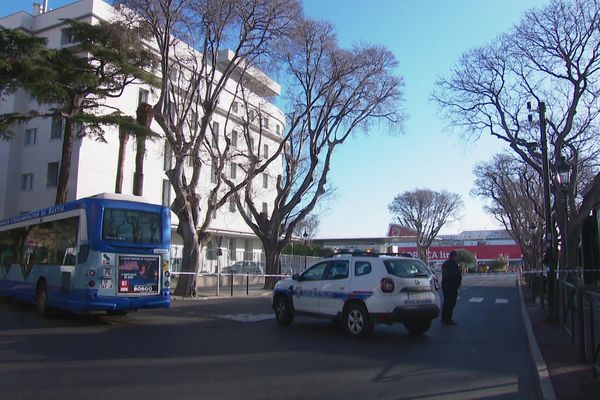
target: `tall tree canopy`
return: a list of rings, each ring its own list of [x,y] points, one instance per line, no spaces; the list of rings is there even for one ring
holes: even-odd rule
[[[121,124],[133,129],[142,129],[133,118],[124,116],[119,110],[105,104],[104,99],[121,96],[125,87],[132,83],[142,81],[150,82],[154,80],[153,75],[147,71],[152,65],[153,57],[152,52],[143,45],[143,33],[140,29],[128,27],[118,22],[109,23],[101,21],[94,25],[67,19],[74,45],[57,49],[39,49],[39,41],[29,40],[34,46],[33,54],[12,66],[23,67],[20,72],[11,74],[10,88],[22,87],[36,99],[39,104],[48,108],[41,111],[29,111],[25,113],[0,116],[0,132],[8,133],[14,122],[22,122],[37,116],[51,117],[59,121],[64,120],[64,131],[55,204],[65,203],[67,196],[67,185],[70,172],[72,148],[76,135],[91,134],[99,140],[104,140],[103,124]],[[6,53],[8,49],[18,49],[23,46],[24,37],[17,32],[5,31],[2,53]],[[86,129],[77,129],[81,124]]]
[[[287,128],[288,141],[282,149],[283,163],[282,175],[277,176],[274,188],[267,188],[276,192],[275,200],[271,208],[264,210],[255,201],[265,190],[249,183],[244,189],[244,196],[236,195],[238,207],[244,219],[261,241],[265,252],[267,274],[278,273],[280,252],[289,242],[296,226],[310,214],[329,189],[328,179],[333,153],[352,133],[368,132],[369,127],[379,123],[387,124],[389,130],[398,130],[404,120],[400,108],[403,84],[402,79],[396,75],[397,60],[390,50],[382,46],[360,44],[348,49],[340,48],[331,25],[306,18],[299,21],[285,41],[280,42],[279,62],[284,70],[284,83],[287,89]]]
[[[212,238],[209,229],[215,211],[228,202],[229,197],[266,169],[278,156],[280,150],[275,149],[266,158],[262,152],[261,139],[266,129],[262,122],[260,98],[253,90],[262,84],[269,85],[270,80],[259,71],[257,67],[270,65],[275,45],[288,31],[299,12],[300,4],[294,0],[120,0],[122,10],[128,17],[150,31],[160,58],[160,87],[158,100],[154,105],[154,117],[164,134],[172,155],[172,164],[166,173],[175,195],[172,210],[178,218],[178,232],[183,238],[182,270],[175,295],[190,296],[200,264],[200,249]],[[221,178],[231,163],[242,164],[246,172],[230,186],[224,185]],[[232,131],[239,133],[239,144],[245,143],[246,152],[237,151]],[[224,126],[215,121],[217,114],[225,118]],[[236,102],[242,110],[238,113],[232,108]],[[285,138],[279,144],[284,147]],[[257,79],[263,81],[256,86]],[[208,193],[203,191],[209,185]]]
[[[600,18],[600,2],[596,0],[554,0],[547,7],[526,12],[521,22],[489,44],[464,53],[448,77],[439,80],[433,97],[445,112],[449,126],[467,138],[476,138],[483,134],[489,134],[507,143],[510,148],[539,175],[543,174],[540,146],[539,127],[528,122],[527,102],[540,103],[545,102],[551,163],[550,170],[554,174],[555,163],[564,154],[571,166],[571,187],[566,195],[553,178],[551,188],[556,204],[554,208],[558,221],[562,221],[564,209],[561,204],[568,203],[571,222],[569,229],[569,245],[577,248],[579,227],[592,206],[581,202],[584,189],[590,187],[598,170],[599,143],[597,137],[600,109],[598,98],[600,91],[600,31],[598,25]],[[589,195],[584,200],[598,205],[600,198]],[[569,263],[576,263],[576,250],[568,253],[573,256]]]
[[[441,229],[446,223],[451,222],[459,218],[463,203],[460,195],[443,190],[439,192],[428,189],[415,189],[417,190],[403,192],[395,197],[388,207],[391,214],[395,216],[399,223],[406,227],[414,229],[417,233],[417,250],[419,258],[428,263],[428,250]]]
[[[527,267],[535,270],[542,266],[538,264],[542,260],[544,249],[543,235],[544,212],[542,183],[540,175],[527,164],[512,154],[496,154],[491,161],[479,163],[474,167],[475,181],[472,193],[490,201],[486,208],[497,220],[501,222],[522,250],[525,263]]]

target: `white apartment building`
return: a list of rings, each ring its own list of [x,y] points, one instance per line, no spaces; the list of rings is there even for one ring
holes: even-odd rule
[[[0,219],[53,205],[55,196],[62,141],[62,125],[60,120],[38,118],[14,127],[14,140],[0,142]],[[68,200],[114,191],[118,152],[118,131],[116,127],[106,127],[105,132],[106,144],[87,137],[76,139],[72,157],[72,167],[68,185]],[[23,11],[0,18],[0,27],[20,29],[34,36],[47,38],[48,47],[55,48],[72,45],[71,38],[66,34],[63,19],[70,18],[92,23],[113,18],[115,11],[112,6],[101,0],[80,0],[47,12],[40,5],[33,4],[33,13]],[[251,259],[258,260],[262,254],[261,244],[236,210],[235,204],[231,203],[218,210],[213,216],[209,230],[219,239],[211,241],[204,252],[203,270],[213,272],[216,266],[222,267],[236,260]],[[281,141],[285,123],[284,113],[268,100],[280,95],[280,86],[261,72],[253,70],[251,107],[260,108],[263,118],[263,131],[260,143],[262,154],[274,151]],[[153,142],[147,140],[144,170],[144,197],[152,202],[170,205],[173,195],[165,173],[172,163],[171,154],[163,139]],[[219,133],[219,140],[224,144],[224,127],[231,131],[241,119],[231,115],[226,125],[226,112],[233,103],[233,110],[241,117],[245,113],[242,103],[234,95],[235,82],[230,82],[219,100],[219,105],[212,122]],[[270,165],[266,173],[256,178],[254,184],[255,204],[270,213],[275,195],[274,187],[277,175],[281,174],[282,165],[281,161]],[[153,104],[153,95],[149,88],[139,85],[130,85],[119,99],[107,99],[107,103],[134,117],[139,102],[144,101]],[[0,101],[0,113],[32,110],[38,106],[31,96],[22,90]],[[135,164],[135,140],[129,139],[123,182],[123,193],[132,193]],[[182,242],[176,231],[177,218],[172,214],[174,255],[175,260],[180,252]],[[226,171],[232,179],[240,179],[242,174],[237,164],[233,161]],[[207,192],[212,186],[210,168],[204,168],[203,191]],[[240,137],[236,146],[243,153],[246,144]],[[217,245],[222,249],[222,256],[217,256]],[[152,127],[156,132],[161,130],[155,122]],[[228,57],[228,52],[224,51],[221,56]],[[256,130],[256,144],[259,137]]]

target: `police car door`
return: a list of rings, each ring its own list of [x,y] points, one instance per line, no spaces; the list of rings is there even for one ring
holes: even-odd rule
[[[300,279],[295,285],[293,292],[293,299],[294,309],[306,312],[319,313],[319,291],[322,280],[327,264],[327,261],[313,266],[300,275]]]
[[[324,277],[320,289],[320,313],[322,314],[335,316],[342,311],[347,294],[349,290],[349,260],[337,260],[335,261],[329,261],[328,266],[325,271]]]

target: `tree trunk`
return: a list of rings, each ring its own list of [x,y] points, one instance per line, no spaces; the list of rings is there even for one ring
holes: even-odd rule
[[[417,252],[418,258],[422,260],[424,263],[428,264],[428,248],[423,246],[417,241]]]
[[[56,193],[55,204],[62,204],[66,202],[67,198],[67,188],[71,166],[71,158],[73,147],[75,132],[75,120],[72,118],[66,118],[66,123],[62,146],[61,157],[59,164],[59,168]]]
[[[138,135],[136,138],[136,154],[135,167],[133,187],[133,194],[139,196],[143,196],[143,173],[145,153],[145,138]]]
[[[265,255],[265,275],[281,275],[281,266],[280,262],[281,248],[277,240],[272,241],[263,241],[263,247]],[[280,279],[279,277],[270,276],[266,276],[265,279],[264,289],[273,289],[275,285]]]
[[[136,134],[136,168],[134,174],[134,181],[133,194],[139,196],[143,196],[143,175],[145,152],[145,143],[146,137],[142,134]],[[146,103],[140,103],[136,111],[136,119],[139,124],[148,128],[150,127],[153,117],[153,107]]]
[[[126,147],[129,137],[129,132],[120,126],[119,131],[119,141],[118,160],[116,177],[115,184],[115,193],[122,193],[123,173],[125,161],[126,153]]]
[[[177,286],[174,293],[175,296],[189,297],[195,288],[197,272],[199,268],[200,255],[200,243],[199,238],[191,222],[183,215],[179,216],[179,224],[178,231],[181,235],[183,239],[182,264],[181,272],[184,273],[179,276]]]

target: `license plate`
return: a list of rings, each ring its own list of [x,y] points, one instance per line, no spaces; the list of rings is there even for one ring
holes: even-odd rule
[[[407,293],[407,298],[411,300],[426,300],[430,299],[429,294],[427,293]]]

